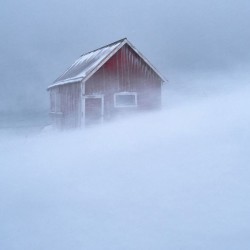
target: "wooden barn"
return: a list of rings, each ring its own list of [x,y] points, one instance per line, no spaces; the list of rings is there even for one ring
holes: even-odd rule
[[[60,129],[83,127],[84,126],[99,123],[127,113],[159,109],[161,106],[161,94],[164,78],[146,58],[125,38],[118,41],[82,55],[82,56],[47,88],[50,94],[50,112],[54,126]]]

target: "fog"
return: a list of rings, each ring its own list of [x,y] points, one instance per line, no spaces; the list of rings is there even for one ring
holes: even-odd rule
[[[250,104],[249,45],[250,32],[248,28],[250,1],[200,1],[196,0],[182,1],[90,1],[45,1],[41,2],[13,0],[1,4],[0,70],[1,74],[0,97],[0,248],[4,250],[124,249],[195,249],[246,250],[250,248],[249,238],[250,230],[249,169],[250,155],[249,108]],[[169,80],[163,87],[163,106],[161,111],[128,117],[91,128],[64,132],[49,130],[47,87],[76,59],[83,53],[119,39],[126,36]]]
[[[225,92],[217,92],[204,97],[187,97],[185,101],[177,105],[171,105],[159,112],[125,119],[101,126],[85,130],[57,133],[46,131],[28,136],[8,134],[1,136],[0,149],[0,203],[0,244],[2,249],[145,249],[249,249],[250,215],[249,155],[250,143],[249,123],[250,88],[246,84]]]
[[[39,109],[45,111],[48,107],[48,101],[45,89],[49,85],[82,54],[119,39],[127,37],[172,83],[179,83],[177,79],[184,72],[198,74],[208,71],[210,76],[222,71],[226,74],[231,71],[243,67],[249,68],[250,52],[249,47],[250,37],[249,22],[250,2],[246,0],[226,0],[214,1],[186,0],[176,1],[172,0],[118,1],[81,1],[77,0],[67,1],[52,0],[48,1],[11,0],[2,2],[0,12],[0,28],[1,32],[0,47],[1,56],[0,61],[1,82],[0,87],[0,112],[35,112]]]

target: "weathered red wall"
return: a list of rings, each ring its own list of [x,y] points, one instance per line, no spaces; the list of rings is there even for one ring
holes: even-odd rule
[[[156,73],[127,45],[125,45],[98,70],[85,84],[85,95],[98,94],[104,94],[104,114],[105,118],[108,118],[120,110],[114,107],[114,93],[121,92],[138,92],[138,110],[149,110],[159,108],[161,105],[161,85],[162,81]]]

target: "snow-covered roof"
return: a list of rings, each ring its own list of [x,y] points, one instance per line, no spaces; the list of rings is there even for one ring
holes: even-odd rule
[[[136,48],[125,38],[118,41],[95,50],[88,53],[84,54],[71,65],[73,66],[70,67],[47,88],[49,89],[61,85],[79,82],[86,80],[91,76],[110,58],[125,44],[129,44],[137,54],[139,54],[144,60],[159,76],[164,82],[165,80],[164,78],[139,51],[137,51]]]

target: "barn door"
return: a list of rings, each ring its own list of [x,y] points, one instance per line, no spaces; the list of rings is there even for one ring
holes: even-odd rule
[[[94,95],[96,96],[85,96],[85,125],[87,126],[97,124],[102,122],[103,121],[104,105],[104,101],[103,96],[99,95]]]

